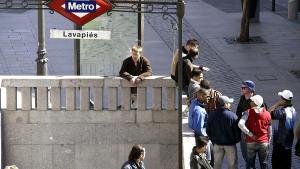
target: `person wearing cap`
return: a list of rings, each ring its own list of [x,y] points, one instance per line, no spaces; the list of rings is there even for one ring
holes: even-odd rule
[[[188,125],[189,127],[194,130],[195,138],[196,145],[200,144],[197,142],[199,137],[207,137],[206,129],[207,125],[208,115],[205,109],[205,105],[206,105],[209,99],[209,91],[203,88],[200,88],[196,93],[196,98],[193,100],[192,101],[190,107],[189,106]],[[209,141],[209,145],[206,152],[207,158],[211,163],[212,166],[213,164],[213,158],[212,145]]]
[[[255,90],[255,86],[256,86],[254,82],[250,80],[246,80],[242,82],[241,89],[241,95],[236,111],[236,113],[239,119],[242,117],[242,113],[251,108],[250,104],[251,102],[250,98],[255,95],[256,95]],[[241,138],[240,145],[243,159],[247,162],[247,155],[245,137],[246,137],[244,133],[242,132],[241,134]],[[262,106],[266,108],[267,110],[267,107],[265,103],[264,102]]]
[[[267,111],[265,107],[262,107],[263,102],[263,98],[259,95],[255,95],[250,98],[251,102],[250,103],[251,108],[244,112],[243,115],[239,121],[238,125],[242,132],[246,134],[247,160],[247,169],[255,168],[255,161],[256,153],[258,153],[259,161],[261,169],[265,169],[268,168],[268,161],[269,145],[272,135],[271,116],[269,112]]]
[[[272,160],[272,168],[275,169],[290,169],[291,167],[291,156],[294,136],[293,131],[295,125],[296,117],[296,111],[292,104],[293,93],[289,90],[282,90],[284,91],[278,93],[279,97],[280,95],[280,100],[272,106],[269,110],[271,114],[272,119],[275,120],[279,120],[278,127],[274,129]]]
[[[199,139],[198,137],[198,145],[197,145],[193,147],[192,152],[190,156],[190,169],[213,169],[213,168],[209,163],[209,162],[206,157],[205,152],[207,151],[208,143],[208,138],[204,137],[200,137]]]
[[[228,169],[238,169],[237,149],[236,145],[240,140],[240,130],[238,126],[238,118],[236,114],[229,109],[231,109],[231,105],[235,99],[222,95],[218,99],[219,104],[217,109],[213,112],[209,114],[208,118],[208,122],[206,131],[210,139],[214,145],[214,169],[221,169],[224,157],[226,154],[228,161]]]

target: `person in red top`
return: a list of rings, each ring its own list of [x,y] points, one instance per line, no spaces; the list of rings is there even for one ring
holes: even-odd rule
[[[272,129],[271,124],[271,114],[267,111],[265,107],[261,107],[263,103],[263,98],[259,95],[255,95],[250,98],[251,100],[250,104],[251,108],[244,112],[238,124],[239,128],[246,134],[247,154],[247,169],[255,168],[255,161],[256,153],[258,153],[259,160],[261,169],[268,169],[268,162],[269,146],[271,138]]]

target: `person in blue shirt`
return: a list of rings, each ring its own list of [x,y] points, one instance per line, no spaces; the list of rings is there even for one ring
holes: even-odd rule
[[[195,136],[207,136],[206,129],[206,125],[208,116],[206,110],[205,111],[205,106],[207,103],[209,99],[209,95],[208,90],[201,88],[200,87],[196,93],[196,98],[193,100],[192,101],[189,109],[189,113],[188,124],[190,128],[194,130]]]
[[[292,104],[293,93],[289,90],[283,90],[283,91],[278,93],[278,94],[281,98],[278,102],[271,107],[269,111],[273,120],[279,120],[278,128],[274,128],[273,141],[272,164],[272,168],[275,169],[290,169],[291,167],[291,156],[294,136],[294,132],[293,134],[296,118],[296,113],[295,109]]]
[[[205,137],[207,136],[206,129],[207,125],[208,115],[205,109],[205,106],[208,102],[210,98],[209,97],[209,90],[200,87],[196,93],[196,97],[191,103],[189,110],[188,124],[190,128],[194,130],[195,138],[196,145],[199,145],[198,141],[200,137]],[[213,158],[212,145],[210,141],[208,144],[206,155],[207,155],[207,159],[210,161],[212,166],[213,166]]]
[[[132,147],[132,148],[127,161],[122,165],[121,169],[145,169],[144,163],[143,160],[145,159],[145,155],[146,153],[145,148],[141,145],[137,144]]]

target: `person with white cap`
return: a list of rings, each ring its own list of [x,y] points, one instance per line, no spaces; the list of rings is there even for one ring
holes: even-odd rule
[[[284,91],[278,93],[279,97],[280,95],[280,100],[269,109],[271,116],[273,120],[279,120],[278,127],[274,129],[272,160],[272,168],[275,169],[290,169],[291,167],[291,156],[294,136],[293,131],[295,125],[296,117],[296,111],[292,104],[293,94],[290,90],[282,90]]]
[[[238,167],[237,149],[236,145],[240,140],[240,130],[237,124],[238,122],[238,118],[236,114],[230,110],[231,108],[231,104],[233,103],[234,99],[223,95],[218,98],[218,107],[215,111],[210,113],[208,117],[208,121],[206,131],[209,137],[214,145],[214,169],[221,169],[224,157],[226,154],[228,161],[228,169],[237,169]]]
[[[251,104],[250,106],[251,101],[250,99],[251,97],[256,95],[255,90],[256,92],[256,86],[254,82],[250,80],[246,80],[242,82],[241,89],[241,95],[236,111],[236,113],[239,119],[242,117],[242,113],[246,111],[251,108]],[[242,131],[241,136],[241,138],[240,145],[243,159],[247,162],[247,155],[246,146],[245,135]],[[265,107],[267,110],[267,106],[264,102],[261,107]]]
[[[272,134],[271,117],[270,113],[266,109],[265,107],[262,107],[263,102],[263,98],[259,95],[255,95],[250,98],[251,102],[250,104],[251,108],[244,112],[242,117],[239,121],[238,125],[242,132],[246,134],[247,160],[246,169],[255,168],[255,161],[256,153],[258,153],[259,160],[261,169],[265,169],[268,168],[268,160],[269,146]]]

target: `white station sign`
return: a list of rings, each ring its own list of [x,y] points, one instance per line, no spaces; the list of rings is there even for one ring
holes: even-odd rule
[[[70,39],[95,39],[110,40],[111,38],[111,31],[104,31],[86,30],[66,30],[50,29],[50,38]]]

